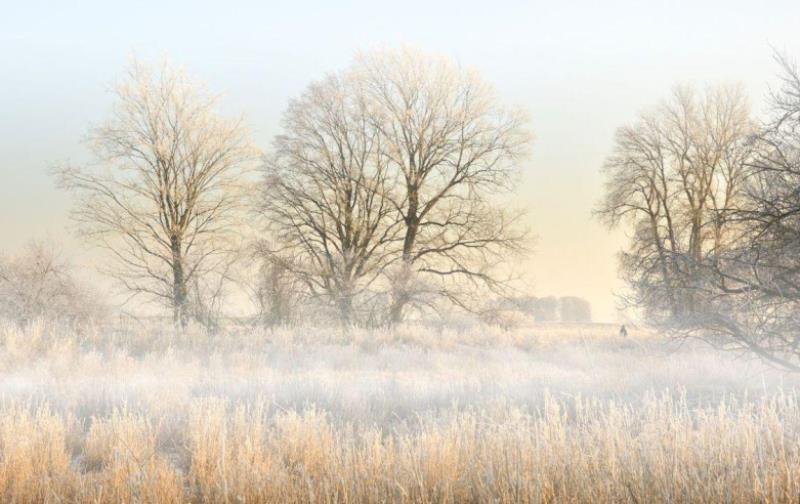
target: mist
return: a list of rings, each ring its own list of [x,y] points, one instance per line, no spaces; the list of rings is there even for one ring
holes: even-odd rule
[[[69,8],[33,3],[11,7],[0,22],[0,382],[0,501],[30,502],[796,502],[800,494],[799,404],[800,368],[800,82],[797,7],[711,2],[663,5],[622,2],[560,6],[533,3],[402,5],[296,3],[279,7],[243,2],[127,6],[92,2]]]

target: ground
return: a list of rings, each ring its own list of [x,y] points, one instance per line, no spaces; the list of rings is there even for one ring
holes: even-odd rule
[[[214,336],[195,331],[177,337],[172,330],[137,326],[70,329],[39,323],[24,329],[0,324],[0,493],[4,501],[265,502],[370,502],[727,501],[792,501],[800,492],[800,407],[796,393],[800,377],[772,369],[749,357],[723,353],[696,342],[677,342],[649,330],[632,327],[628,338],[619,338],[617,325],[530,325],[518,327],[408,325],[390,330],[347,330],[324,328],[233,329]]]

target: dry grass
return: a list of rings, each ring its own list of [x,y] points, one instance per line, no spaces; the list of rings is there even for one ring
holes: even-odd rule
[[[267,417],[260,406],[198,401],[180,422],[186,428],[177,434],[167,424],[175,418],[145,418],[135,413],[117,411],[108,419],[95,419],[85,434],[67,434],[76,427],[71,419],[42,410],[30,411],[20,407],[7,408],[2,415],[0,479],[0,493],[7,502],[75,501],[98,502],[492,502],[655,502],[791,502],[800,494],[800,453],[797,442],[800,414],[796,396],[784,395],[746,405],[733,403],[697,412],[669,397],[647,400],[640,409],[586,401],[563,402],[550,399],[541,411],[531,412],[506,404],[479,411],[454,411],[389,430],[376,426],[334,425],[323,412],[312,409],[277,413]]]
[[[795,502],[800,494],[800,396],[795,392],[796,378],[701,347],[673,348],[650,333],[619,341],[612,327],[536,327],[506,332],[497,329],[461,331],[406,327],[393,337],[390,332],[321,333],[317,340],[305,329],[211,337],[198,334],[176,342],[166,332],[124,332],[104,338],[99,331],[80,335],[41,325],[22,331],[6,326],[0,328],[0,502],[773,502]],[[489,346],[487,334],[496,336],[497,344]]]

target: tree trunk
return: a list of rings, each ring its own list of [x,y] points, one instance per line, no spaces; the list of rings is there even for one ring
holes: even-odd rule
[[[414,185],[408,188],[409,194],[409,205],[407,214],[405,218],[406,230],[404,238],[402,256],[402,270],[400,276],[396,281],[393,291],[393,298],[389,313],[389,322],[393,325],[402,322],[404,308],[411,298],[409,290],[410,285],[413,257],[412,255],[414,248],[419,227],[420,218],[418,214],[419,198],[418,190]]]
[[[391,325],[397,324],[401,322],[403,318],[403,309],[407,301],[407,297],[404,293],[402,294],[396,292],[394,297],[390,308],[389,319]]]
[[[181,329],[185,329],[188,323],[187,304],[187,288],[182,256],[181,249],[181,242],[178,237],[172,236],[171,241],[173,284],[172,300],[173,308],[173,322],[177,328],[180,325]]]
[[[352,318],[353,304],[352,294],[348,292],[349,293],[341,293],[337,302],[339,310],[340,321],[341,321],[343,325],[348,325],[352,322]]]
[[[651,212],[650,219],[652,237],[657,249],[663,284],[668,297],[670,309],[670,315],[674,318],[679,314],[674,295],[673,284],[667,264],[667,260],[663,245],[658,230],[658,225],[654,216]]]

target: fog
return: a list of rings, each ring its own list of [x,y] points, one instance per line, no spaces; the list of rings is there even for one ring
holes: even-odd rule
[[[42,403],[59,412],[76,414],[85,421],[112,414],[117,408],[135,412],[181,415],[194,402],[213,398],[248,404],[261,402],[274,412],[318,407],[338,423],[390,426],[440,412],[479,409],[501,404],[532,410],[541,409],[547,396],[569,404],[582,398],[636,405],[663,395],[700,408],[715,408],[722,400],[751,400],[796,388],[798,377],[765,365],[751,356],[722,353],[696,341],[679,345],[639,329],[628,338],[620,338],[613,327],[582,325],[556,325],[506,331],[491,327],[459,331],[412,325],[396,331],[358,331],[352,334],[316,327],[240,333],[235,336],[211,338],[198,334],[176,339],[157,330],[122,332],[111,343],[104,334],[92,333],[77,337],[62,329],[39,326],[24,332],[4,326],[3,382],[0,397],[5,402]]]
[[[0,25],[0,502],[505,502],[796,502],[800,493],[800,74],[796,3],[699,2],[648,3],[438,2],[434,4],[198,2],[118,4],[92,1],[69,7],[33,2],[6,7]]]

